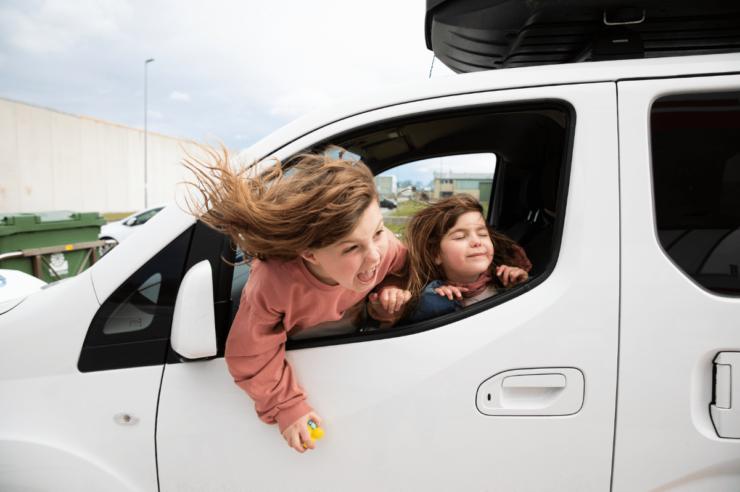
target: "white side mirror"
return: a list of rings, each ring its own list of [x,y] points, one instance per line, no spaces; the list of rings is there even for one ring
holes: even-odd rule
[[[215,323],[212,272],[210,264],[206,259],[191,267],[185,275],[181,283],[177,296],[174,312],[170,344],[174,351],[182,357],[189,360],[199,359],[216,356],[217,350]]]

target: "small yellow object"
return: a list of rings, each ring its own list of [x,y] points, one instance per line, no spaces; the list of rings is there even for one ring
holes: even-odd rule
[[[310,430],[310,435],[312,439],[317,440],[323,438],[324,434],[324,430],[316,424],[313,420],[308,420],[307,424]]]
[[[73,244],[69,244],[65,245],[65,251],[70,251],[74,249],[74,245]]]
[[[310,418],[307,423],[309,430],[309,434],[312,440],[319,440],[323,438],[324,434],[324,429],[319,426]],[[307,446],[304,442],[303,447],[307,449]]]

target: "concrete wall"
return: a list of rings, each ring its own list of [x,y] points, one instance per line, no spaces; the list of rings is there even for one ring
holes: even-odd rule
[[[0,98],[0,213],[58,210],[113,212],[135,211],[144,207],[144,131],[86,117],[76,116]],[[187,177],[180,163],[184,155],[183,148],[193,149],[192,145],[182,140],[150,132],[147,134],[148,146],[148,205],[174,201],[176,184]]]

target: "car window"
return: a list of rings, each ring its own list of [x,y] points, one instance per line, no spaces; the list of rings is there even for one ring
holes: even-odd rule
[[[406,224],[412,215],[430,204],[444,198],[459,194],[466,194],[472,196],[480,202],[487,218],[492,194],[492,185],[496,167],[496,155],[491,153],[467,154],[442,156],[403,164],[385,171],[375,178],[386,227],[403,240]]]
[[[537,286],[554,267],[559,249],[564,207],[567,170],[574,121],[571,106],[557,101],[545,101],[526,105],[486,107],[410,116],[353,130],[318,143],[304,151],[321,152],[348,159],[361,159],[375,173],[381,208],[387,227],[403,239],[404,225],[415,211],[446,196],[464,193],[474,196],[483,205],[488,223],[522,246],[532,264],[528,289]],[[519,289],[510,295],[493,297],[480,302],[474,311],[463,311],[452,317],[412,324],[401,323],[392,330],[378,330],[378,325],[366,316],[361,326],[330,326],[306,330],[298,337],[290,336],[288,348],[316,346],[371,339],[430,329],[468,314],[489,308],[523,293],[526,289]],[[240,293],[248,278],[250,266],[246,263],[234,267],[231,282],[232,321],[240,301]]]
[[[651,137],[653,181],[657,234],[662,247],[680,270],[697,283],[708,290],[725,295],[740,296],[740,154],[740,92],[680,95],[661,98],[654,103],[651,110]]]
[[[136,216],[132,222],[132,225],[140,225],[144,224],[158,213],[162,209],[160,208],[150,210],[146,211]]]
[[[122,302],[116,306],[103,327],[103,335],[132,332],[146,329],[151,326],[159,298],[162,276],[160,272],[156,272],[149,277]]]
[[[135,272],[104,301],[91,322],[81,353],[78,366],[82,372],[163,363],[166,355],[177,292],[183,275],[192,231],[192,227],[180,235]]]

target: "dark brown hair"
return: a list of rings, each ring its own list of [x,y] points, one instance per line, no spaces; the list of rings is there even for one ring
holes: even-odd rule
[[[468,212],[478,212],[483,214],[483,209],[480,203],[470,195],[460,194],[439,201],[417,212],[406,225],[405,237],[408,249],[408,256],[406,276],[407,288],[412,294],[412,301],[408,305],[406,313],[410,313],[424,288],[431,280],[446,279],[441,265],[437,265],[435,260],[441,252],[440,245],[443,237],[456,223],[459,217]],[[494,281],[500,287],[495,271],[496,267],[502,264],[516,266],[528,270],[532,267],[522,248],[507,236],[494,230],[488,225],[489,234],[494,247],[494,256],[490,269]]]
[[[373,174],[362,162],[345,160],[317,154],[301,154],[291,159],[286,165],[277,160],[264,171],[258,170],[264,163],[240,167],[232,167],[228,150],[223,147],[218,151],[210,147],[200,146],[207,158],[196,158],[189,154],[183,163],[194,175],[196,181],[188,183],[196,193],[187,202],[191,212],[207,225],[229,236],[247,257],[289,259],[295,258],[307,249],[320,248],[335,243],[352,232],[361,216],[373,200],[378,200]]]

